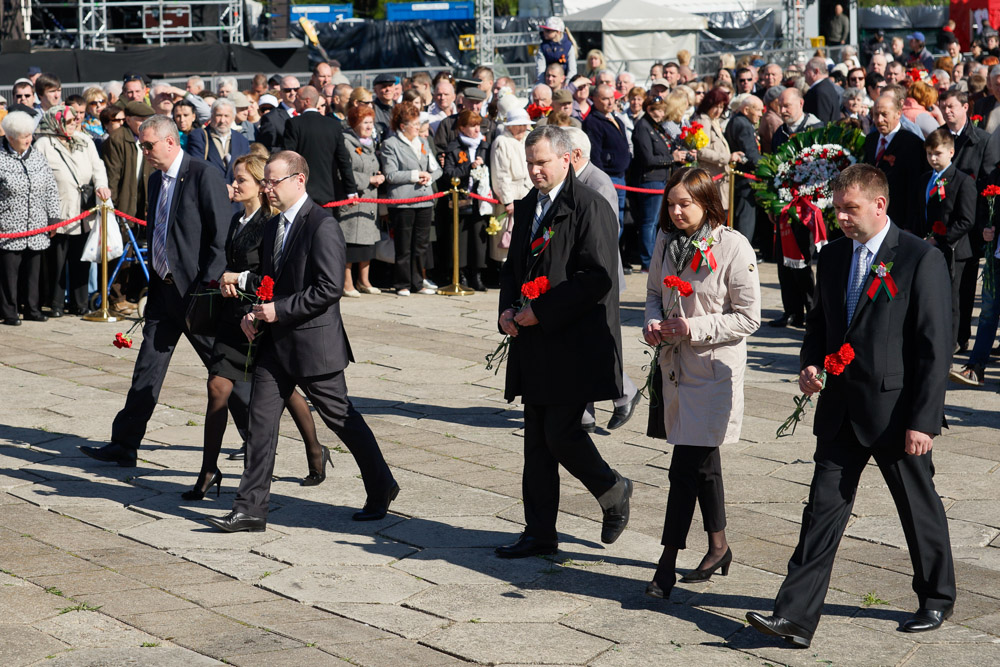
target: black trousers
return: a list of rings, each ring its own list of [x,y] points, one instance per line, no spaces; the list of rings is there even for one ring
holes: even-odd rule
[[[279,422],[286,401],[297,385],[301,387],[324,422],[346,445],[359,467],[368,497],[377,497],[386,493],[394,481],[373,434],[361,414],[357,412],[349,400],[343,372],[308,378],[294,378],[280,367],[272,350],[267,349],[269,342],[265,342],[254,374],[245,470],[232,509],[257,517],[267,517],[271,483],[278,437]]]
[[[487,268],[487,241],[488,237],[486,233],[487,219],[477,214],[473,215],[460,216],[459,227],[459,267],[480,270]],[[445,245],[450,249],[452,245],[453,232],[449,229],[448,241]],[[447,265],[451,266],[453,262],[449,261]]]
[[[813,304],[815,287],[813,272],[809,262],[812,256],[812,244],[809,231],[804,225],[793,225],[792,229],[798,245],[807,263],[805,268],[792,268],[784,265],[780,234],[775,239],[775,258],[778,268],[778,276],[784,313],[790,317],[807,313],[811,310]]]
[[[522,479],[522,489],[527,535],[546,540],[557,540],[556,524],[559,502],[559,464],[582,482],[589,492],[597,499],[613,487],[617,480],[613,471],[601,456],[589,435],[580,428],[580,416],[584,413],[585,403],[570,405],[524,405],[524,465]]]
[[[677,445],[673,450],[668,477],[670,484],[661,545],[685,550],[687,535],[693,518],[696,500],[700,507],[706,532],[716,532],[726,529],[725,503],[720,451],[718,447],[708,447]]]
[[[978,261],[973,259],[961,260],[953,260],[952,275],[952,305],[953,327],[953,345],[957,344],[960,340],[962,316],[961,299],[961,290],[963,283],[963,276],[968,265],[974,265],[974,274],[978,268]],[[970,331],[966,336],[965,342],[967,343],[971,334],[971,323],[969,324]],[[970,312],[970,323],[971,321],[971,310]]]
[[[26,306],[25,312],[29,315],[40,315],[39,283],[42,251],[26,250],[19,251],[0,250],[0,315],[4,319],[18,319],[19,302]]]
[[[748,241],[752,244],[754,240],[757,212],[753,191],[748,188],[738,188],[734,194],[734,204],[733,225],[735,229],[745,236]]]
[[[961,280],[958,292],[958,298],[953,301],[959,305],[959,320],[957,334],[957,342],[964,346],[970,341],[972,316],[974,310],[980,263],[979,255],[974,254],[973,258],[966,260],[959,273],[956,265],[956,275]]]
[[[390,214],[393,227],[393,234],[395,253],[395,271],[394,288],[399,289],[418,290],[422,288],[422,271],[425,266],[425,258],[430,242],[430,233],[434,209],[431,205],[419,208],[404,208],[393,207]]]
[[[934,469],[930,452],[921,456],[906,455],[902,442],[891,448],[865,448],[859,442],[847,421],[833,439],[818,441],[814,459],[816,464],[807,505],[803,512],[799,542],[788,564],[788,574],[779,591],[773,612],[811,631],[817,627],[829,583],[837,549],[851,514],[859,479],[870,458],[874,458],[889,488],[902,524],[914,572],[912,584],[921,608],[941,611],[954,603],[956,595],[955,577],[946,514],[933,483]]]
[[[68,306],[70,312],[85,313],[87,310],[90,263],[81,261],[82,253],[88,237],[84,234],[71,235],[67,234],[56,234],[52,239],[47,253],[48,269],[48,284],[51,289],[49,307],[61,310]]]
[[[153,273],[146,307],[142,341],[134,367],[132,382],[124,406],[113,421],[111,441],[128,448],[138,449],[154,410],[172,355],[182,334],[186,337],[205,366],[209,367],[214,338],[190,334],[185,325],[186,303],[174,285],[167,285]],[[246,438],[250,387],[249,383],[237,382],[229,400],[229,408],[241,437]]]

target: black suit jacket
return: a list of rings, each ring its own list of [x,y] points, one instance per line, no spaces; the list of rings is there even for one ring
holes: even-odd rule
[[[741,113],[735,113],[731,118],[725,130],[724,135],[732,151],[742,151],[747,158],[747,162],[737,165],[738,169],[746,173],[754,173],[761,156],[755,128],[749,119]],[[752,189],[748,178],[736,178],[735,192],[747,197]]]
[[[355,182],[350,154],[345,143],[341,122],[335,118],[324,116],[317,112],[307,112],[288,120],[285,126],[281,144],[284,149],[295,151],[305,158],[309,166],[310,174],[306,188],[310,197],[321,205],[346,198],[350,194],[357,194],[359,190]]]
[[[571,167],[561,190],[539,226],[538,236],[550,226],[553,233],[547,248],[535,257],[531,257],[529,238],[538,197],[538,189],[532,189],[525,198],[514,202],[514,225],[508,258],[501,271],[500,312],[517,304],[522,284],[545,275],[552,285],[550,291],[530,303],[540,324],[520,329],[519,335],[512,340],[507,364],[505,397],[511,402],[519,394],[525,404],[554,405],[583,405],[592,401],[616,399],[622,395],[622,357],[617,280],[617,214],[598,193],[578,182]]]
[[[251,152],[249,142],[245,136],[237,131],[231,131],[230,136],[229,162],[225,162],[216,145],[211,139],[211,129],[193,128],[189,134],[186,149],[187,153],[216,167],[224,176],[227,183],[232,183],[234,179],[233,170],[233,162],[238,158]]]
[[[943,173],[940,180],[946,181],[944,187],[945,195],[943,200],[935,193],[925,202],[926,192],[932,172],[923,174],[913,192],[914,211],[920,236],[926,236],[932,233],[934,223],[938,221],[943,222],[948,230],[946,235],[935,237],[949,264],[954,260],[965,260],[973,257],[969,239],[969,233],[975,226],[977,194],[976,185],[972,178],[960,170],[952,163]]]
[[[832,439],[845,420],[849,420],[860,443],[867,447],[902,447],[906,429],[939,435],[944,419],[944,399],[952,353],[951,280],[942,254],[918,237],[904,232],[890,222],[889,230],[872,264],[893,262],[890,273],[899,290],[891,301],[880,291],[872,302],[866,294],[875,276],[869,271],[850,327],[846,317],[846,298],[853,253],[853,240],[845,237],[828,244],[818,256],[815,305],[806,317],[806,330],[800,357],[801,367],[814,366],[822,369],[825,355],[836,352],[845,341],[853,346],[856,357],[841,376],[828,376],[826,387],[819,395],[813,434],[822,439]]]
[[[284,134],[285,124],[291,117],[290,113],[283,107],[279,106],[263,116],[260,121],[258,130],[256,136],[256,141],[262,144],[273,152],[280,150],[282,145],[282,138]]]
[[[171,274],[180,294],[185,298],[198,284],[220,278],[226,266],[225,245],[232,211],[226,185],[220,172],[213,166],[184,154],[174,185],[168,218],[167,241],[167,256]],[[149,178],[148,189],[150,203],[147,217],[148,239],[153,239],[156,226],[162,223],[156,217],[163,173],[157,169]],[[151,268],[152,250],[149,259]]]
[[[987,92],[987,96],[976,101],[973,106],[972,115],[982,115],[984,127],[989,118],[989,116],[997,104],[997,98]]]
[[[881,160],[877,164],[875,160],[881,135],[876,130],[866,136],[864,163],[874,165],[886,174],[889,187],[889,198],[888,213],[890,218],[902,228],[919,234],[920,230],[914,227],[914,221],[908,218],[910,197],[914,196],[912,190],[922,174],[929,169],[923,141],[914,134],[900,129],[893,138],[884,152]]]
[[[803,109],[805,113],[811,113],[825,123],[830,123],[840,118],[841,95],[836,84],[828,78],[824,78],[814,86],[807,91],[804,97],[804,105]]]
[[[290,375],[297,378],[322,376],[341,371],[354,359],[342,320],[339,303],[343,292],[345,268],[345,240],[337,219],[308,197],[287,231],[279,269],[275,271],[273,260],[274,243],[277,227],[283,216],[275,216],[266,223],[261,247],[261,276],[271,276],[274,281],[274,299],[277,321],[266,326],[266,337],[261,348],[265,354],[273,354],[280,366]]]
[[[1000,133],[990,134],[980,127],[973,126],[971,122],[967,122],[961,133],[955,139],[955,154],[953,161],[957,168],[971,176],[975,180],[977,193],[982,191],[990,183],[989,179],[991,172],[1000,164]],[[984,245],[980,231],[989,225],[989,212],[985,197],[978,197],[976,209],[976,228],[969,236],[970,246],[974,255],[979,256]]]

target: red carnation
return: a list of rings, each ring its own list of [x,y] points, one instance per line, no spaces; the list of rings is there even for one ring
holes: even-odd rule
[[[981,195],[985,197],[989,197],[996,196],[1000,195],[1000,186],[996,185],[989,185],[982,191]]]
[[[855,352],[849,343],[845,343],[837,353],[841,361],[846,365],[850,364],[855,359]]]
[[[273,298],[273,294],[274,280],[269,276],[264,276],[260,285],[255,292],[257,297],[263,302],[270,302]]]
[[[663,282],[666,287],[670,289],[677,289],[681,296],[687,297],[693,293],[693,289],[689,282],[685,281],[674,275],[666,276]]]
[[[217,280],[213,280],[209,282],[207,287],[211,289],[214,288],[220,288],[220,284]]]
[[[541,276],[536,279],[523,284],[521,288],[522,295],[529,301],[537,298],[549,290],[551,286],[548,277]]]
[[[113,344],[116,347],[120,349],[125,348],[131,348],[133,343],[131,337],[124,334],[120,332],[118,332],[115,337]]]
[[[835,375],[839,375],[843,373],[846,367],[840,360],[839,354],[833,353],[834,354],[827,355],[824,361],[824,369],[830,374]]]
[[[933,223],[932,230],[933,234],[942,236],[947,235],[948,230],[946,225],[941,221],[936,221]]]

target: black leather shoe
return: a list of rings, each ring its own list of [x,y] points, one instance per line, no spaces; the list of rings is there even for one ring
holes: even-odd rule
[[[59,308],[53,308],[50,312],[50,317],[55,318],[60,318],[64,316],[64,311]]]
[[[473,271],[471,275],[471,279],[469,283],[466,284],[476,291],[485,292],[488,290],[482,279],[481,272],[479,271]]]
[[[581,422],[581,429],[588,433],[596,433],[596,422]]]
[[[264,532],[266,528],[266,519],[255,517],[233,510],[227,515],[221,518],[211,517],[205,519],[208,523],[222,531],[230,533],[243,531],[250,532]]]
[[[555,555],[558,551],[558,542],[555,540],[542,540],[522,533],[514,544],[497,547],[494,552],[499,558],[512,559],[543,555]]]
[[[806,648],[810,646],[813,633],[786,619],[776,616],[765,616],[756,612],[747,612],[746,618],[750,625],[764,634],[780,637],[797,648]]]
[[[800,314],[791,317],[788,322],[788,325],[797,328],[805,328],[805,323],[804,316]]]
[[[373,521],[382,519],[386,516],[390,503],[396,498],[400,490],[398,484],[394,482],[386,494],[380,498],[374,499],[370,497],[367,499],[363,509],[355,513],[352,518],[356,521]]]
[[[630,265],[626,264],[624,265],[623,266],[623,274],[626,275],[632,275],[633,271],[632,267]]]
[[[137,451],[115,443],[111,443],[103,447],[82,446],[79,448],[83,453],[92,458],[101,461],[115,463],[122,467],[135,467],[137,459]]]
[[[244,443],[240,449],[228,455],[227,460],[245,460],[246,454],[246,444]]]
[[[614,430],[625,424],[631,417],[642,395],[638,391],[630,402],[625,405],[615,408],[606,428],[609,430]]]
[[[601,541],[605,544],[611,544],[615,542],[625,529],[629,521],[630,511],[629,501],[633,490],[632,481],[615,472],[618,480],[615,485],[598,499],[604,512],[602,526]]]
[[[6,318],[3,320],[3,324],[9,326],[21,326],[21,320],[17,317],[12,318]]]
[[[24,320],[38,322],[46,322],[49,317],[41,313],[36,314],[27,314],[24,316]]]
[[[940,627],[944,621],[951,617],[955,607],[952,605],[943,610],[918,609],[911,618],[904,622],[901,628],[901,631],[910,633],[923,632],[934,630]]]
[[[787,326],[789,321],[789,316],[786,314],[784,314],[780,317],[775,319],[768,322],[768,326],[776,328],[783,328]]]

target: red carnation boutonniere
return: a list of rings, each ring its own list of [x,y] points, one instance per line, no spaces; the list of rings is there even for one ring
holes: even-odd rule
[[[974,127],[978,127],[983,120],[982,116],[978,114],[974,114],[970,116],[970,120]]]
[[[542,253],[546,249],[554,235],[554,231],[552,227],[548,227],[543,231],[542,236],[532,242],[530,249],[530,253],[532,257],[536,257]]]
[[[355,149],[355,151],[358,155],[362,155],[363,153],[363,149],[361,146],[357,146]]]
[[[894,167],[896,159],[896,156],[893,154],[884,155],[882,159],[890,165],[888,166]]]
[[[875,276],[872,283],[867,292],[869,299],[874,302],[880,291],[884,291],[890,301],[896,297],[898,293],[898,288],[890,273],[893,263],[889,262],[888,264],[880,262],[877,266],[873,265],[870,270]]]
[[[521,297],[515,305],[517,313],[521,312],[533,301],[549,291],[551,284],[547,276],[540,276],[521,285]],[[505,335],[502,341],[493,352],[486,356],[486,370],[493,370],[496,375],[502,363],[508,357],[511,335]]]
[[[711,274],[718,268],[717,261],[713,254],[712,249],[716,242],[714,237],[710,236],[699,240],[692,240],[692,244],[696,249],[696,253],[693,258],[691,264],[692,269],[697,273],[703,260],[709,268]]]
[[[469,160],[467,153],[464,151],[460,151],[458,155],[458,164],[462,164],[468,162]]]
[[[272,301],[273,299],[274,280],[269,276],[264,276],[259,287],[254,291],[257,298],[257,305]],[[252,358],[252,350],[253,340],[250,340],[247,352],[247,359],[245,365],[245,380],[248,379],[248,373]],[[254,324],[255,330],[259,330],[259,320],[254,319]]]
[[[940,179],[937,183],[931,193],[932,197],[936,196],[940,202],[945,200],[945,187],[949,181],[946,179]]]
[[[837,352],[827,355],[824,360],[824,368],[817,374],[817,378],[821,383],[824,390],[829,375],[840,376],[855,358],[855,352],[850,344],[845,342]],[[805,409],[811,401],[811,396],[804,394],[793,399],[796,407],[792,414],[778,429],[776,433],[777,437],[794,434],[796,425],[801,419]]]
[[[686,298],[692,295],[694,290],[690,283],[674,275],[667,275],[663,281],[664,288],[670,291],[668,307],[661,309],[661,319],[667,319],[678,305],[682,297]],[[661,342],[655,346],[646,345],[652,349],[644,351],[650,358],[650,363],[643,369],[647,371],[646,380],[639,393],[653,401],[657,394],[657,388],[654,383],[654,377],[660,352],[665,348],[670,349],[677,343],[679,339],[669,343]]]

